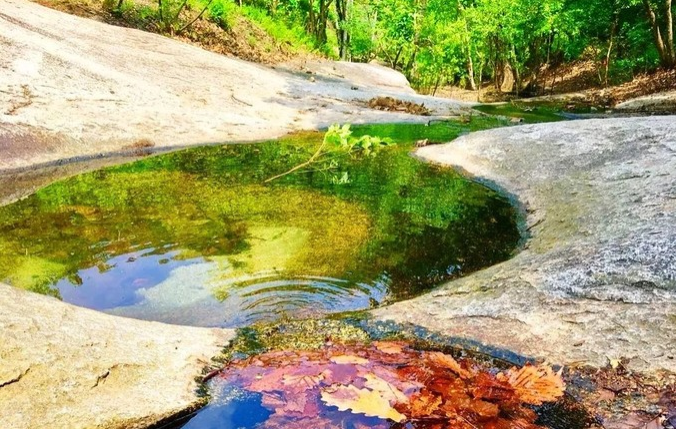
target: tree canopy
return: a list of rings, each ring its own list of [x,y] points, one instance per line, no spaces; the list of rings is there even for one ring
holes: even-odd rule
[[[265,10],[276,19],[302,24],[322,51],[345,60],[360,61],[380,60],[403,72],[419,87],[433,88],[447,83],[458,84],[474,89],[479,81],[491,80],[496,87],[508,91],[533,91],[543,86],[540,80],[544,71],[563,62],[577,60],[593,61],[597,64],[600,84],[629,79],[636,72],[676,66],[673,38],[672,0],[236,0]],[[216,3],[235,0],[211,0]]]

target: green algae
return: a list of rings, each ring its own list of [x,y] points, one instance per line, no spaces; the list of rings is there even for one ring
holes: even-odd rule
[[[552,101],[533,101],[523,100],[504,103],[479,105],[474,107],[474,109],[483,113],[496,117],[513,118],[521,120],[524,123],[536,123],[557,122],[569,119],[568,114],[588,114],[592,112],[592,107],[589,103],[582,101],[570,100],[566,102]]]

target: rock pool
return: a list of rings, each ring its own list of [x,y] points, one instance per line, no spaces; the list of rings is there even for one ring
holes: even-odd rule
[[[475,126],[486,127],[486,122],[467,125],[454,122],[425,125],[388,125],[357,127],[353,133],[392,137],[398,143],[373,157],[357,160],[344,155],[331,170],[301,172],[264,185],[264,180],[306,160],[321,141],[321,133],[302,133],[278,140],[251,145],[210,146],[156,156],[59,181],[18,202],[0,208],[0,280],[22,288],[56,296],[68,302],[122,316],[196,326],[237,327],[286,315],[296,317],[360,310],[386,302],[414,296],[446,280],[478,270],[508,258],[520,242],[517,211],[506,198],[456,172],[420,162],[408,154],[417,138],[446,141]]]

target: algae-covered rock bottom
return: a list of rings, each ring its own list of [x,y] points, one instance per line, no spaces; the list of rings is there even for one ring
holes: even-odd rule
[[[415,140],[422,138],[447,142],[466,130],[495,126],[493,119],[476,119],[472,124],[388,125],[357,127],[353,133],[390,137],[397,143],[372,157],[358,158],[342,155],[327,168],[302,171],[264,185],[265,180],[307,160],[322,140],[322,133],[302,133],[276,141],[247,145],[210,146],[162,155],[73,177],[53,184],[16,203],[0,208],[0,279],[15,286],[60,297],[64,301],[118,315],[187,325],[233,327],[287,315],[295,317],[365,309],[382,303],[414,296],[442,282],[507,259],[520,241],[517,211],[505,197],[451,170],[428,165],[409,156]]]

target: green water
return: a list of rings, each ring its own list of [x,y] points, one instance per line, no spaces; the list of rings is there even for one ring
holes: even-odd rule
[[[22,201],[0,208],[0,279],[15,286],[55,296],[72,303],[130,317],[201,326],[240,326],[285,315],[294,317],[364,309],[380,303],[414,296],[444,281],[502,261],[512,254],[520,239],[515,210],[504,197],[453,172],[415,160],[409,155],[416,140],[448,141],[467,131],[501,125],[497,119],[474,119],[470,124],[442,123],[430,125],[384,125],[354,128],[355,133],[392,137],[398,144],[383,150],[374,158],[356,159],[343,155],[334,171],[315,171],[290,175],[264,186],[264,180],[307,160],[321,141],[321,133],[305,133],[261,144],[213,146],[181,151],[77,176],[48,186]],[[339,185],[337,178],[349,179]]]
[[[572,101],[568,103],[540,101],[512,101],[512,102],[497,104],[487,104],[474,107],[474,109],[485,114],[508,118],[516,118],[521,120],[525,123],[540,123],[564,121],[571,118],[569,114],[589,114],[591,111],[591,107],[588,103]]]

